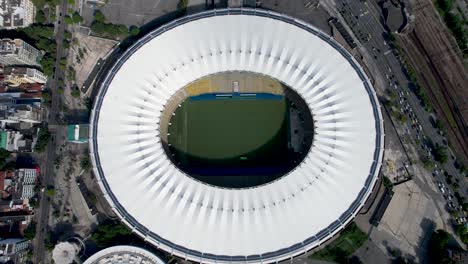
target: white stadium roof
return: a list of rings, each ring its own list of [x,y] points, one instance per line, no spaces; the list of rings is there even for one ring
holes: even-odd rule
[[[150,252],[144,249],[132,246],[113,246],[99,251],[87,259],[83,264],[122,264],[127,263],[150,264],[164,264],[166,263],[157,256]]]
[[[191,260],[203,262],[274,262],[301,254],[319,245],[334,235],[353,219],[371,192],[379,172],[383,151],[383,124],[379,104],[371,84],[354,58],[331,38],[310,25],[299,20],[272,12],[247,9],[226,9],[209,11],[181,18],[151,32],[126,51],[102,83],[91,118],[91,132],[90,149],[96,175],[107,200],[121,219],[147,241],[168,252]],[[302,163],[288,174],[273,182],[252,188],[228,189],[208,185],[185,175],[166,156],[159,137],[159,119],[165,104],[174,93],[195,80],[208,75],[227,71],[246,71],[267,75],[280,81],[298,92],[309,105],[315,124],[315,133],[311,149]]]

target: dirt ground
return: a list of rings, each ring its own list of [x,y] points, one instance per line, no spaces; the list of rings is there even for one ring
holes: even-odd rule
[[[447,28],[430,0],[411,0],[412,7],[412,11],[414,18],[409,29],[404,33],[398,35],[399,42],[414,69],[420,84],[427,93],[438,116],[442,121],[455,151],[464,158],[465,164],[468,160],[468,132],[465,128],[468,121],[468,74],[463,62],[462,53],[456,44],[455,40]]]

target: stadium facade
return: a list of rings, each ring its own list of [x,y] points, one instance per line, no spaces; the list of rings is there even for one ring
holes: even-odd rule
[[[384,143],[383,121],[375,92],[363,70],[350,54],[330,37],[314,27],[299,20],[273,12],[248,9],[227,9],[203,12],[176,20],[148,34],[127,50],[110,71],[101,86],[91,117],[90,134],[90,150],[95,174],[107,200],[121,220],[140,236],[162,250],[193,261],[208,263],[247,262],[251,263],[276,262],[302,254],[320,245],[338,233],[354,218],[372,191],[380,170]],[[232,189],[216,187],[196,180],[179,170],[166,155],[161,144],[161,116],[169,99],[183,87],[205,76],[228,71],[245,71],[271,76],[295,90],[307,103],[313,116],[315,129],[312,146],[304,160],[293,170],[273,182],[250,188]]]

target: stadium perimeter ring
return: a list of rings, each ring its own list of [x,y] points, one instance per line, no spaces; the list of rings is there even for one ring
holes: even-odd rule
[[[204,12],[180,18],[148,34],[127,50],[110,71],[101,86],[91,116],[91,131],[90,150],[95,174],[107,200],[117,215],[136,233],[162,250],[193,261],[208,263],[247,262],[276,262],[299,255],[318,246],[342,230],[356,215],[372,191],[380,170],[384,141],[383,122],[376,94],[364,72],[351,55],[330,37],[308,24],[296,19],[273,12],[249,9],[224,9]],[[309,105],[315,124],[314,142],[306,158],[288,174],[270,183],[252,188],[236,189],[225,189],[204,184],[184,174],[173,165],[162,150],[159,133],[160,116],[165,104],[172,94],[192,81],[211,74],[225,71],[246,71],[268,75],[286,84],[297,91]]]

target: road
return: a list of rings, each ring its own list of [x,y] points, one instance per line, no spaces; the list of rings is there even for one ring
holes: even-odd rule
[[[56,37],[57,46],[55,68],[54,75],[49,83],[49,87],[52,93],[52,100],[48,115],[48,124],[51,135],[51,137],[41,163],[42,175],[42,187],[50,186],[54,186],[54,165],[56,145],[56,138],[63,135],[60,132],[60,126],[57,126],[57,122],[60,109],[61,98],[58,92],[58,81],[61,74],[59,63],[64,51],[62,44],[65,27],[65,23],[63,21],[63,15],[67,13],[67,0],[62,0],[60,7],[61,15],[57,17],[59,22]],[[45,241],[49,232],[49,228],[48,223],[51,200],[42,191],[40,199],[40,205],[36,212],[37,221],[36,234],[33,244],[33,263],[44,263],[46,250],[45,247]]]
[[[430,121],[431,113],[425,110],[419,99],[410,88],[410,82],[403,71],[399,60],[397,56],[385,41],[382,34],[385,31],[381,22],[381,11],[376,1],[348,1],[336,1],[336,6],[332,7],[341,14],[335,13],[335,15],[343,18],[345,23],[352,28],[352,32],[360,32],[369,33],[369,38],[367,41],[360,39],[360,49],[364,55],[367,52],[368,58],[367,62],[377,69],[381,73],[385,75],[384,88],[392,90],[398,95],[397,100],[398,107],[403,108],[408,117],[409,122],[403,124],[400,130],[406,131],[407,135],[418,150],[419,154],[427,156],[432,160],[434,160],[427,148],[427,143],[425,139],[431,139],[434,144],[445,146],[446,139],[437,130]],[[439,168],[443,168],[448,174],[452,175],[459,180],[460,187],[459,191],[462,196],[466,196],[468,186],[464,178],[454,166],[455,161],[449,152],[447,164],[437,164]],[[439,181],[449,187],[446,183],[444,174],[440,172],[434,177],[434,181]],[[410,124],[414,121],[414,125]]]

